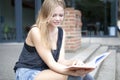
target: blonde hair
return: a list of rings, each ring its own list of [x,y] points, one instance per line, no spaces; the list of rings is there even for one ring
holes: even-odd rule
[[[37,27],[40,29],[41,38],[41,42],[43,45],[45,47],[49,49],[51,49],[51,45],[50,42],[51,44],[49,36],[49,31],[47,25],[48,27],[48,21],[51,16],[53,11],[58,5],[64,8],[65,8],[65,4],[64,0],[44,0],[43,5],[42,3],[41,9],[38,14],[38,16],[36,22]]]

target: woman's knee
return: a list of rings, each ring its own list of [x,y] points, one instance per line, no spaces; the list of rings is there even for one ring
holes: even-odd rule
[[[67,80],[67,76],[65,75],[60,74],[55,72],[51,70],[45,70],[43,71],[42,71],[38,74],[35,76],[34,80]]]

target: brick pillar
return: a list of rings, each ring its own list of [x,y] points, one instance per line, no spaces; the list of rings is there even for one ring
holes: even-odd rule
[[[73,52],[77,51],[80,47],[81,43],[81,28],[82,24],[81,19],[81,12],[77,10],[75,10],[72,8],[66,8],[65,11],[65,19],[63,23],[63,29],[65,30],[66,34],[65,51],[66,49],[67,53],[69,50],[69,52]]]

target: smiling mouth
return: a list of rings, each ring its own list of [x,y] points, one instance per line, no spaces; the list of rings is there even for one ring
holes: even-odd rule
[[[59,22],[54,22],[54,24],[58,24],[57,25],[61,23]]]

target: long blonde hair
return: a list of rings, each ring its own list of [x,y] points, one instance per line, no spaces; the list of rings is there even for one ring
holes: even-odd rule
[[[41,38],[41,42],[43,45],[45,47],[49,49],[51,49],[51,45],[50,42],[51,44],[49,36],[49,31],[47,25],[48,27],[48,21],[49,19],[52,15],[53,10],[59,5],[60,6],[64,8],[65,10],[65,4],[64,0],[44,0],[44,1],[38,14],[38,16],[36,22],[37,27],[40,29]]]

